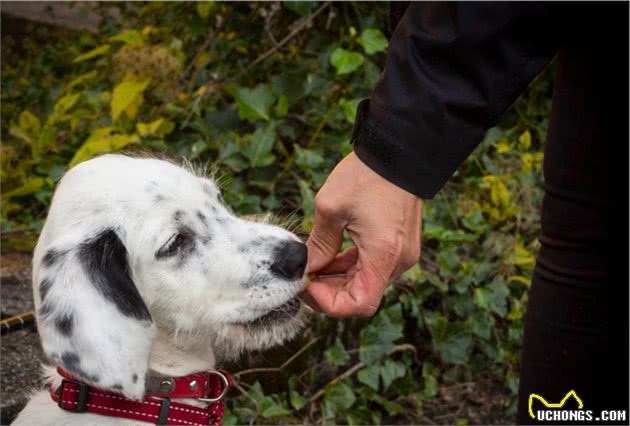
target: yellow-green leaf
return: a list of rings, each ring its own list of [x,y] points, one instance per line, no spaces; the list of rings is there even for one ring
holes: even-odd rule
[[[519,137],[519,147],[521,151],[527,151],[531,146],[531,134],[529,130],[524,131]]]
[[[19,187],[2,195],[2,200],[7,200],[12,197],[28,195],[33,193],[40,189],[45,183],[45,179],[41,177],[32,177],[34,178],[29,178]]]
[[[510,282],[514,281],[519,282],[526,286],[526,287],[530,287],[531,285],[531,279],[524,276],[518,275],[513,276],[509,277],[508,281]]]
[[[513,147],[506,138],[500,138],[496,146],[497,152],[500,153],[504,153],[513,150]]]
[[[143,92],[150,83],[150,79],[138,80],[127,78],[115,87],[113,93],[111,101],[111,113],[113,121],[117,121],[123,111],[127,112],[127,116],[132,119],[134,118],[142,101],[142,96]]]
[[[80,55],[73,60],[74,63],[80,62],[91,59],[96,57],[101,56],[109,52],[110,48],[110,47],[107,43],[106,45],[102,45],[84,54]]]
[[[197,8],[197,12],[200,17],[205,20],[209,17],[212,10],[214,6],[214,1],[200,1],[196,3]]]
[[[125,30],[116,35],[109,37],[109,42],[122,42],[129,45],[142,46],[144,45],[144,39],[142,35],[136,30],[131,29],[129,30]]]
[[[94,70],[80,75],[67,84],[64,90],[69,93],[73,88],[86,82],[96,77],[97,77],[97,72],[98,71]]]
[[[79,99],[81,94],[79,93],[77,94],[69,94],[59,98],[55,104],[54,109],[54,113],[59,116],[63,115],[73,107]]]
[[[528,251],[523,245],[519,243],[514,246],[513,252],[507,259],[507,263],[522,267],[528,269],[533,268],[535,262],[535,258],[533,254]],[[511,278],[514,279],[514,277]]]
[[[30,111],[26,110],[19,115],[18,123],[21,130],[28,134],[32,136],[36,136],[40,132],[41,126],[40,120],[33,114]]]
[[[98,128],[93,131],[88,138],[78,150],[69,164],[69,168],[98,154],[113,152],[121,149],[134,142],[138,139],[137,135],[119,134],[112,134],[115,129],[111,127]]]
[[[155,135],[164,121],[162,117],[150,123],[137,123],[136,127],[137,131],[140,136]]]

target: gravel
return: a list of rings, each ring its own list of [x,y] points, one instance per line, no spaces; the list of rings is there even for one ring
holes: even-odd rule
[[[28,396],[32,391],[41,387],[40,370],[41,363],[45,360],[39,341],[38,336],[33,327],[9,332],[1,337],[0,354],[0,424],[9,424],[24,406],[27,401]],[[30,277],[30,256],[12,254],[1,257],[2,266],[0,270],[1,292],[0,305],[3,315],[15,315],[33,310],[33,304]]]

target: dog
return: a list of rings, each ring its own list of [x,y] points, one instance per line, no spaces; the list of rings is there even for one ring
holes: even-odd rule
[[[65,174],[55,191],[48,216],[34,251],[33,262],[33,289],[38,329],[43,349],[50,361],[84,383],[99,389],[113,391],[130,400],[142,400],[149,376],[181,376],[214,369],[218,363],[235,358],[244,350],[259,350],[281,344],[296,335],[303,323],[305,308],[298,296],[305,286],[303,277],[307,258],[307,248],[296,235],[278,226],[238,218],[227,206],[215,181],[167,160],[107,154],[79,164]],[[138,424],[134,421],[88,413],[77,414],[57,407],[48,390],[35,393],[14,423],[20,425]],[[64,378],[53,368],[47,368],[47,383],[55,390]],[[194,406],[203,406],[202,402],[192,401]]]

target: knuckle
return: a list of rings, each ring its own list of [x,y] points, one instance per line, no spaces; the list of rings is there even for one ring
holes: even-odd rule
[[[404,270],[406,270],[414,266],[419,261],[420,257],[420,248],[415,246],[409,250],[403,257],[403,261],[401,263],[402,267],[403,265]]]
[[[368,317],[372,317],[377,312],[378,308],[378,306],[368,305],[361,310],[360,315],[367,318]]]
[[[315,213],[323,217],[328,217],[332,216],[336,213],[338,206],[330,197],[326,197],[319,194],[317,194],[315,198]]]
[[[397,264],[403,253],[403,247],[402,240],[395,235],[383,237],[379,243],[384,256],[390,261],[394,261],[392,262]]]

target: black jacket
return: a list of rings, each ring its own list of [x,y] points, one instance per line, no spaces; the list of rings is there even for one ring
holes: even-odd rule
[[[602,86],[591,91],[602,99],[589,99],[572,107],[571,93],[554,94],[554,110],[557,103],[562,111],[554,111],[550,128],[555,128],[554,137],[567,138],[580,129],[593,137],[604,137],[596,132],[604,123],[593,121],[593,108],[610,105],[614,97],[622,95],[623,103],[627,104],[627,3],[606,4],[570,3],[429,3],[410,4],[397,25],[390,42],[385,69],[370,99],[362,102],[358,109],[352,139],[357,156],[379,174],[408,191],[424,198],[432,198],[482,139],[486,129],[494,125],[503,113],[544,66],[560,51],[556,84],[560,78],[564,87],[575,88]],[[627,117],[620,117],[623,130],[627,128]]]

